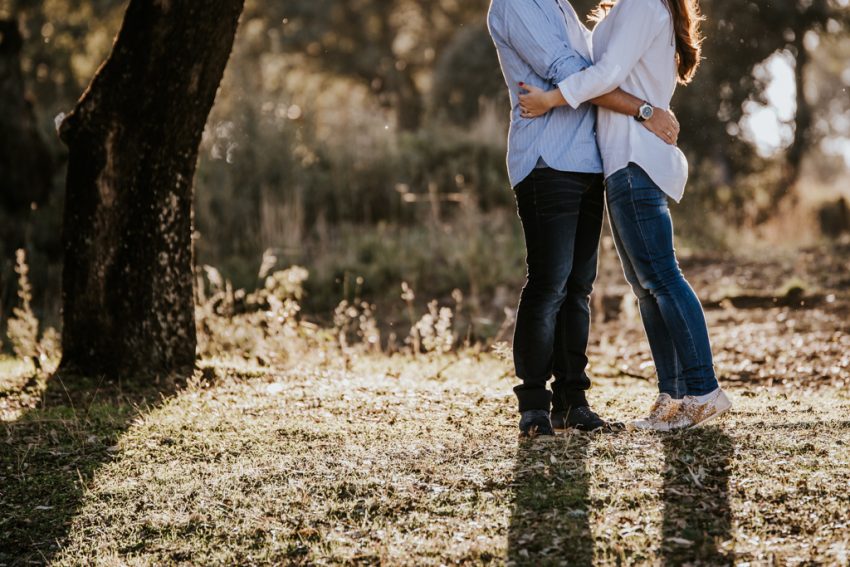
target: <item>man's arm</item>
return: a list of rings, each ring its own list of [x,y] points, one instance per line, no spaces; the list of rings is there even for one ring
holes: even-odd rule
[[[615,112],[633,117],[637,116],[639,108],[646,102],[618,88],[613,91],[599,97],[590,100],[591,103]],[[666,109],[655,108],[652,118],[643,122],[644,126],[667,143],[676,144],[680,131],[680,126],[674,114]]]
[[[619,88],[613,91],[590,100],[592,104],[599,106],[618,113],[633,116],[637,116],[640,106],[644,104],[644,101],[626,92]]]
[[[555,84],[591,65],[570,44],[560,37],[537,0],[524,0],[522,1],[510,1],[505,4],[504,20],[502,21],[503,35],[517,53],[534,71],[538,75],[550,83]]]

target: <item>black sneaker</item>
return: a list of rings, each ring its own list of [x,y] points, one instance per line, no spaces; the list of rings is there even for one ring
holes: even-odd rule
[[[601,430],[604,431],[616,431],[621,429],[625,426],[620,423],[608,422],[602,418],[587,406],[572,407],[568,412],[552,412],[550,422],[554,429],[561,430],[574,429],[580,431],[589,432]]]
[[[551,425],[548,411],[544,410],[529,410],[521,413],[521,418],[519,426],[520,430],[520,436],[532,438],[538,436],[553,436],[554,432]]]

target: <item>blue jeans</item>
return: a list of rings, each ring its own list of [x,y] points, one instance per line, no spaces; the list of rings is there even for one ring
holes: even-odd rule
[[[627,279],[639,301],[640,312],[657,370],[660,391],[678,399],[686,395],[704,395],[718,388],[705,318],[700,302],[680,270],[673,243],[673,228],[667,197],[643,169],[631,162],[627,167],[606,178],[607,202],[613,237]]]
[[[597,272],[598,251],[604,207],[604,184],[602,175],[564,172],[539,167],[515,188],[519,215],[521,219],[527,247],[527,282],[523,289],[518,309],[513,346],[515,370],[522,383],[514,388],[521,411],[540,409],[560,412],[572,407],[588,405],[584,394],[591,384],[585,372],[588,361],[586,354],[590,323],[589,299]],[[546,385],[554,374],[555,380],[549,393]]]

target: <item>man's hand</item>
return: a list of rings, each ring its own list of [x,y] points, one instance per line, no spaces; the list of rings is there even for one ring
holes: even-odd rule
[[[680,125],[674,114],[670,111],[655,107],[652,118],[642,123],[646,128],[667,143],[671,145],[676,145],[680,131]]]

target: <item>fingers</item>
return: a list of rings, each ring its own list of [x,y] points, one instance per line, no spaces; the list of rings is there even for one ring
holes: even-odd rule
[[[529,110],[524,100],[524,96],[520,96],[520,115],[524,118],[529,111]]]
[[[675,145],[677,140],[677,136],[674,132],[671,124],[660,124],[659,122],[647,121],[643,123],[645,127],[664,142],[670,145]]]
[[[676,145],[680,131],[680,126],[672,113],[665,111],[661,115],[660,113],[658,123],[653,132],[664,140],[667,144]]]
[[[670,129],[677,138],[681,130],[681,128],[678,122],[673,121]]]
[[[679,136],[679,132],[680,134],[679,128],[674,126],[675,127],[673,127],[667,131],[667,136],[675,143]]]
[[[519,85],[520,89],[526,94],[542,93],[544,90],[535,86],[520,82]]]
[[[544,114],[549,110],[541,108],[541,96],[545,93],[544,89],[521,82],[518,85],[520,89],[519,96],[520,116],[524,118],[535,118]]]
[[[674,135],[677,140],[679,134],[681,130],[681,126],[676,117],[671,111],[665,111],[664,115],[669,122],[669,129]]]
[[[680,129],[678,124],[674,124],[672,129],[670,129],[669,134],[670,139],[672,140],[674,144],[679,140],[679,133]]]
[[[541,114],[534,109],[535,103],[533,99],[533,92],[519,95],[520,116],[524,118],[535,118]]]

